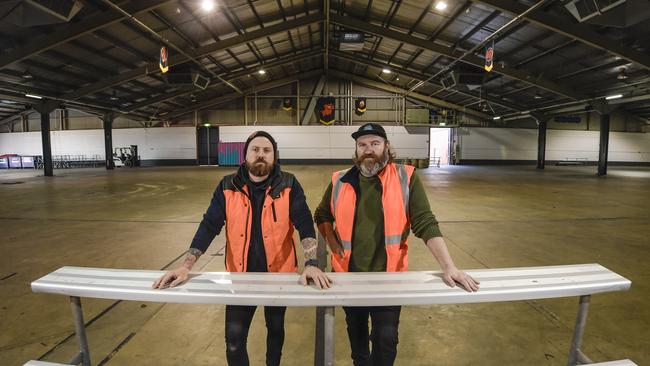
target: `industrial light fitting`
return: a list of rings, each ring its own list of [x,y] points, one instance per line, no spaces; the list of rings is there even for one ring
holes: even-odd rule
[[[207,12],[211,11],[213,10],[215,5],[213,0],[203,0],[201,4],[202,9]]]
[[[438,1],[437,1],[435,5],[435,9],[441,11],[446,9],[448,5],[446,1],[442,0]]]

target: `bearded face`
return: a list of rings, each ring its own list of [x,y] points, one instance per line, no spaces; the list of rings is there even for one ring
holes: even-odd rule
[[[357,139],[357,145],[353,161],[360,171],[363,176],[370,177],[377,175],[386,165],[390,161],[389,143],[381,137],[373,135],[365,135],[367,136],[362,136]]]
[[[251,141],[246,152],[246,159],[245,164],[250,174],[257,177],[264,177],[270,174],[271,171],[275,162],[275,158],[272,144],[267,138],[260,136]]]
[[[274,164],[268,162],[261,157],[256,160],[256,161],[252,162],[246,161],[246,165],[250,173],[255,176],[260,177],[264,177],[270,174]]]

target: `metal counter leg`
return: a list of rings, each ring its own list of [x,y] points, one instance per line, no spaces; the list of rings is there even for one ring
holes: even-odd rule
[[[568,365],[571,366],[578,365],[578,362],[583,363],[591,363],[588,357],[582,353],[580,349],[587,318],[590,299],[590,295],[580,296],[579,305],[579,309],[575,326],[569,354]]]
[[[75,325],[76,336],[79,347],[80,353],[73,359],[72,364],[78,364],[79,362],[84,366],[91,366],[91,362],[88,344],[86,335],[85,326],[81,304],[79,297],[70,297],[70,303]]]
[[[316,326],[315,353],[314,366],[334,366],[334,341],[335,307],[318,307],[316,317]]]

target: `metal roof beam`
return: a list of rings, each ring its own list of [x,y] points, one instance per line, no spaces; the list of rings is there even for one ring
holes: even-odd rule
[[[24,59],[56,47],[60,45],[80,37],[86,34],[126,19],[124,15],[114,10],[108,10],[75,23],[70,23],[57,32],[39,38],[34,41],[0,56],[0,70]],[[148,11],[172,2],[174,0],[139,0],[131,3],[125,6],[125,10],[132,14],[136,14]]]
[[[398,87],[392,86],[376,81],[338,70],[331,70],[330,75],[344,79],[345,79],[377,89],[392,93],[401,94],[406,94],[407,90]],[[489,119],[493,118],[490,115],[476,111],[472,109],[464,108],[463,106],[445,101],[415,92],[409,93],[409,98],[418,100],[442,107],[467,113],[480,118]]]
[[[387,64],[373,60],[369,60],[355,55],[337,51],[332,51],[331,55],[348,61],[374,67],[381,68],[388,66]],[[523,107],[498,99],[487,96],[483,96],[481,97],[477,94],[456,89],[453,89],[454,92],[469,96],[475,99],[482,99],[493,104],[501,106],[514,111],[524,111]],[[391,67],[392,72],[418,80],[426,80],[430,76],[399,67]],[[443,91],[443,87],[441,87],[435,92]]]
[[[471,6],[471,1],[466,1],[463,5],[456,10],[450,17],[441,24],[439,26],[434,32],[431,36],[429,36],[428,40],[434,40],[464,12]]]
[[[476,25],[468,32],[455,42],[455,47],[462,45],[462,43],[471,38],[475,34],[481,30],[501,14],[501,11],[497,10],[491,13],[480,22]]]
[[[210,54],[243,44],[252,40],[265,37],[269,35],[286,31],[293,28],[322,21],[322,15],[316,14],[284,22],[271,26],[219,41],[188,52],[191,55],[195,58],[203,57]],[[93,94],[120,84],[151,74],[159,72],[158,63],[148,63],[147,65],[130,70],[110,78],[100,81],[79,89],[74,92],[64,95],[65,99],[77,99],[86,95]],[[182,55],[177,55],[174,57],[170,57],[169,64],[171,66],[177,65],[188,61],[189,59]]]
[[[359,30],[380,36],[385,37],[426,49],[453,59],[459,58],[463,53],[459,51],[455,51],[450,48],[419,38],[407,35],[407,34],[373,25],[363,21],[349,17],[343,17],[333,13],[330,17],[332,22],[338,25]],[[576,100],[585,98],[586,97],[571,88],[541,78],[525,71],[506,66],[507,67],[495,67],[493,71],[504,75],[536,86],[557,94],[569,97]],[[484,60],[475,55],[469,55],[460,61],[481,68],[484,66]]]
[[[192,112],[196,110],[199,110],[218,105],[231,101],[235,99],[242,98],[242,95],[238,93],[230,93],[207,101],[199,103],[195,105],[169,114],[165,116],[168,119],[172,119]],[[268,89],[284,85],[297,79],[296,77],[290,77],[277,80],[269,81],[269,82],[257,85],[251,89],[245,91],[244,95],[254,92],[254,89]],[[299,75],[300,79],[309,78],[321,74],[322,70],[318,69]]]
[[[163,94],[153,98],[142,101],[143,102],[136,103],[125,109],[128,111],[133,111],[158,103],[179,97],[180,96],[192,93],[198,91],[193,88],[189,90],[185,89]],[[275,67],[295,62],[307,58],[318,56],[322,53],[321,49],[303,54],[299,54],[288,58],[276,60],[275,61],[264,64],[265,68],[269,69]],[[250,74],[250,69],[245,69],[229,76],[230,81]],[[249,67],[253,67],[256,65],[249,65]],[[215,85],[208,87],[210,88]]]
[[[565,36],[575,39],[588,45],[606,51],[635,63],[646,69],[650,69],[650,54],[641,52],[625,47],[615,40],[611,40],[601,35],[585,26],[561,19],[544,12],[534,12],[524,17],[529,21],[539,26],[552,30]],[[516,14],[520,14],[526,11],[527,7],[511,0],[476,0],[476,1],[507,13]]]

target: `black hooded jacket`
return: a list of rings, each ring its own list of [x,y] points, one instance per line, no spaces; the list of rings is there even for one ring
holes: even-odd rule
[[[226,217],[224,189],[237,189],[243,192],[243,187],[247,185],[252,209],[251,236],[248,255],[247,272],[267,272],[266,257],[262,238],[261,219],[262,206],[266,192],[266,188],[270,186],[269,194],[273,195],[287,186],[291,186],[290,199],[290,210],[289,215],[294,226],[299,233],[301,240],[310,237],[315,238],[315,232],[311,212],[307,204],[303,189],[296,178],[292,174],[281,171],[280,166],[276,164],[266,180],[259,183],[250,182],[248,169],[242,164],[236,173],[224,177],[219,184],[214,193],[210,204],[204,216],[194,237],[190,247],[205,252],[213,240],[221,231],[227,220],[245,220],[245,217]]]

